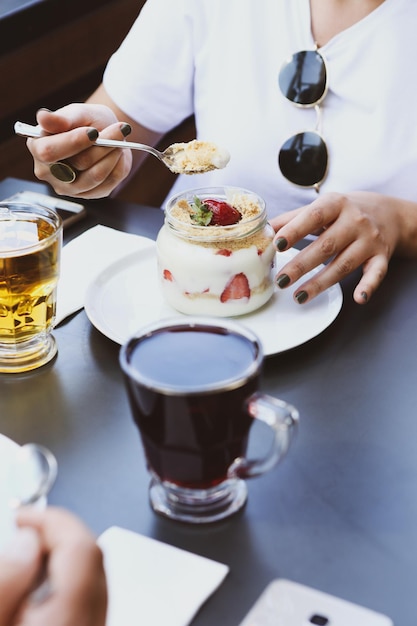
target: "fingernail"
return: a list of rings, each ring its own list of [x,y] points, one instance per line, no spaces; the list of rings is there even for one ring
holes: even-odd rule
[[[35,530],[28,528],[24,528],[16,531],[10,540],[1,552],[0,557],[14,563],[29,563],[39,555],[39,538]]]
[[[126,137],[132,132],[132,129],[129,123],[124,123],[120,126],[120,130],[123,136]]]
[[[303,304],[308,298],[308,293],[305,291],[301,291],[294,295],[297,301],[299,304]]]
[[[367,292],[363,291],[362,293],[361,291],[361,296],[364,301],[367,302],[368,300],[368,296]]]
[[[52,112],[49,108],[43,107],[41,107],[37,110],[40,111]]]
[[[98,130],[94,128],[90,128],[87,130],[87,134],[90,140],[90,141],[94,141],[98,138],[99,134]]]
[[[276,283],[279,288],[285,288],[290,282],[290,277],[286,274],[282,274],[278,276],[276,280]]]
[[[275,244],[277,248],[279,251],[283,251],[287,248],[288,244],[288,241],[283,237],[279,237],[275,242]]]

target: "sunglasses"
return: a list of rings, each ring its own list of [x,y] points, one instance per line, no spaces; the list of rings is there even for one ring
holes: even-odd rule
[[[328,152],[326,144],[320,133],[321,117],[320,104],[326,96],[328,87],[327,78],[327,69],[323,56],[316,50],[305,50],[296,53],[284,64],[279,73],[278,80],[279,87],[283,95],[296,106],[302,108],[315,108],[317,116],[316,128],[311,131],[300,132],[292,136],[283,143],[278,155],[278,164],[283,176],[292,183],[301,187],[314,188],[319,192],[319,187],[326,177],[328,166]]]

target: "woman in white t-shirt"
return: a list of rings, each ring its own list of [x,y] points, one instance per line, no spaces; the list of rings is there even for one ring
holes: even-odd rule
[[[42,109],[37,116],[38,123],[53,136],[28,141],[38,178],[50,182],[58,193],[88,198],[102,197],[112,192],[143,159],[143,153],[90,147],[99,130],[101,137],[120,138],[130,133],[129,139],[152,145],[187,117],[194,113],[198,138],[220,144],[232,155],[226,168],[195,176],[179,176],[174,189],[221,184],[239,185],[257,192],[266,200],[268,213],[276,232],[277,250],[285,250],[310,233],[322,233],[282,269],[276,284],[285,289],[318,264],[330,260],[323,271],[297,288],[294,296],[301,305],[361,265],[364,271],[353,295],[358,304],[366,302],[384,278],[392,254],[417,258],[417,84],[409,73],[410,59],[417,58],[417,43],[414,30],[417,19],[416,0],[284,0],[148,0],[125,40],[109,61],[101,85],[86,104],[72,104],[54,113]],[[71,185],[55,179],[49,165],[66,159],[77,174]]]

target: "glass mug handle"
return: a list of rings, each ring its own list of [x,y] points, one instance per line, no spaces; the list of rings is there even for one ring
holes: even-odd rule
[[[259,476],[267,472],[283,459],[287,452],[296,432],[299,419],[299,414],[296,408],[283,401],[266,394],[256,392],[250,396],[246,402],[246,407],[249,414],[267,425],[274,432],[274,437],[270,451],[265,457],[252,460],[241,457],[236,458],[228,470],[228,478],[240,478],[244,479]]]

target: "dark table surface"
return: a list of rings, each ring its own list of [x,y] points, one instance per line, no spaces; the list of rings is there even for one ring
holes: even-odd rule
[[[284,463],[265,476],[248,481],[249,499],[244,511],[224,522],[204,527],[191,527],[160,518],[150,510],[147,497],[148,477],[139,438],[131,420],[118,361],[119,346],[98,332],[82,310],[55,330],[60,352],[55,362],[39,370],[25,375],[0,375],[0,431],[20,443],[32,441],[49,446],[59,461],[59,476],[50,496],[50,504],[65,506],[82,517],[98,535],[114,524],[230,565],[228,577],[195,617],[194,626],[237,626],[266,585],[277,577],[288,578],[389,615],[397,626],[416,626],[417,531],[417,263],[395,260],[383,285],[367,305],[358,307],[351,298],[355,275],[343,282],[344,304],[335,322],[317,337],[299,347],[266,359],[263,389],[296,405],[301,414],[298,436]],[[88,202],[88,219],[67,230],[66,239],[97,223],[155,238],[162,221],[161,210],[110,200]],[[8,179],[0,184],[2,198],[25,185]]]

